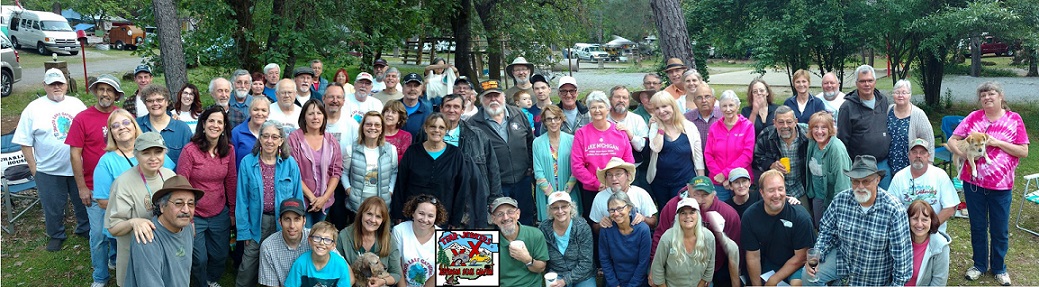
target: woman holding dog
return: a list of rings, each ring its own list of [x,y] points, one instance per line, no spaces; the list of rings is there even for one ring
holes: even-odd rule
[[[952,153],[962,158],[969,157],[961,144],[968,144],[972,141],[963,141],[969,137],[976,137],[971,133],[981,133],[987,135],[987,142],[985,146],[985,156],[975,158],[976,170],[967,164],[961,168],[959,177],[963,182],[963,189],[967,208],[970,214],[971,245],[973,252],[973,266],[968,269],[965,276],[968,280],[974,281],[987,271],[991,271],[998,283],[1004,286],[1012,285],[1004,263],[1008,248],[1008,238],[1009,216],[1016,169],[1021,158],[1027,157],[1029,141],[1024,123],[1020,115],[1011,111],[1006,103],[1001,85],[995,82],[985,82],[978,87],[977,92],[980,109],[967,115],[953,133],[947,146]]]
[[[891,139],[889,159],[890,169],[889,174],[894,174],[910,165],[908,152],[910,142],[916,138],[934,139],[933,129],[925,112],[911,103],[911,83],[907,80],[899,80],[895,84],[891,94],[894,104],[889,106],[888,111],[887,129]],[[927,149],[933,160],[934,150],[933,143],[929,143]]]
[[[397,284],[401,277],[401,255],[396,243],[392,240],[389,213],[386,202],[378,196],[371,196],[360,203],[357,214],[352,225],[348,226],[339,232],[339,239],[336,249],[349,262],[355,262],[361,254],[372,253],[379,257],[388,274],[381,277],[368,278],[369,286],[392,286]]]

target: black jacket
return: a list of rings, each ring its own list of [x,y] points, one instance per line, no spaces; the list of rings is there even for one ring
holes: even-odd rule
[[[876,101],[873,110],[864,105],[856,90],[846,95],[845,101],[839,109],[837,121],[838,130],[837,137],[846,145],[849,156],[852,160],[858,155],[873,155],[879,162],[888,158],[891,138],[887,131],[888,108],[889,104],[888,99],[878,90],[874,90],[874,97]]]
[[[422,144],[413,144],[407,149],[398,166],[398,175],[391,201],[391,218],[395,221],[403,220],[407,215],[403,214],[404,203],[413,196],[424,194],[434,195],[448,211],[448,219],[447,224],[452,227],[465,227],[472,222],[472,215],[474,211],[471,198],[472,191],[476,188],[478,181],[472,176],[476,169],[471,160],[456,147],[448,144],[442,154],[435,160],[427,153]]]
[[[517,106],[506,105],[510,118],[505,122],[509,138],[507,142],[502,138],[485,118],[485,111],[482,107],[477,113],[467,120],[473,129],[482,132],[490,142],[496,155],[501,175],[501,184],[509,184],[516,183],[533,173],[532,166],[532,152],[533,132],[527,119]]]
[[[473,176],[478,180],[477,188],[473,190],[472,197],[474,210],[472,227],[483,228],[487,227],[488,214],[484,211],[493,199],[502,196],[501,187],[501,173],[497,157],[487,136],[464,121],[460,121],[458,125],[459,129],[459,149],[475,163],[476,172]],[[424,131],[414,136],[414,143],[421,143],[425,141],[427,136]]]
[[[757,179],[766,171],[770,169],[772,164],[777,161],[783,156],[780,150],[781,139],[775,126],[769,126],[757,135],[754,149],[752,165],[754,175],[753,179]],[[803,171],[806,170],[808,142],[812,140],[807,136],[805,126],[799,124],[795,126],[795,132],[799,142],[796,153],[802,157],[798,164],[790,168]],[[801,185],[807,187],[807,181],[811,175],[803,173]]]

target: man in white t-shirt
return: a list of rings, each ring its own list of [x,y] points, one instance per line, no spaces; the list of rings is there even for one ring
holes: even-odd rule
[[[844,101],[845,94],[839,90],[839,83],[835,73],[829,72],[822,77],[822,87],[823,91],[815,96],[823,101],[826,111],[831,112],[836,120],[837,116],[837,113]]]
[[[944,170],[930,164],[931,156],[928,149],[929,141],[918,137],[911,144],[909,152],[910,165],[895,174],[887,191],[898,199],[907,207],[915,200],[923,200],[932,207],[937,214],[940,222],[939,231],[945,232],[947,228],[946,223],[955,213],[955,207],[961,202],[949,177]]]
[[[360,123],[365,112],[372,111],[376,111],[381,113],[383,108],[383,103],[371,96],[372,85],[374,81],[372,75],[363,71],[357,77],[354,84],[355,92],[352,96],[347,96],[343,109],[343,114],[354,119],[356,123]]]
[[[79,196],[79,192],[70,160],[70,145],[64,144],[75,116],[87,108],[77,97],[66,96],[67,80],[60,70],[52,68],[46,71],[44,78],[46,96],[35,99],[23,109],[12,139],[12,143],[20,145],[25,161],[35,178],[39,192],[44,215],[46,230],[49,240],[46,250],[52,252],[60,250],[67,237],[65,233],[65,211],[69,201],[72,202],[77,222],[75,234],[87,238],[90,228],[86,208]]]
[[[275,93],[277,101],[270,105],[269,110],[268,120],[274,120],[279,122],[282,128],[289,132],[299,129],[298,122],[302,109],[294,104],[297,95],[295,82],[291,79],[282,79],[276,84]]]
[[[613,157],[602,170],[596,171],[599,181],[607,184],[607,188],[598,192],[594,198],[589,216],[593,220],[592,227],[597,232],[599,228],[609,228],[613,226],[607,210],[608,198],[615,192],[625,192],[634,205],[635,217],[632,223],[645,222],[652,228],[656,227],[658,210],[649,194],[640,187],[631,185],[634,179],[635,166],[619,158]]]

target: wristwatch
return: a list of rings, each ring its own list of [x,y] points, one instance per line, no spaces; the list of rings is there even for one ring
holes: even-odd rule
[[[533,265],[534,261],[533,257],[530,261],[530,262],[524,264],[526,265],[524,266],[529,267]]]

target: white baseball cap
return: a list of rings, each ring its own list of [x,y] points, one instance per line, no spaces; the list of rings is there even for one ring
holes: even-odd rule
[[[577,82],[575,78],[571,76],[564,76],[559,80],[558,84],[557,89],[561,88],[562,86],[566,84],[570,84],[577,88]]]
[[[51,68],[45,72],[44,81],[45,85],[49,85],[55,82],[68,83],[62,71],[55,68]]]
[[[551,205],[559,201],[564,201],[569,203],[573,203],[571,196],[568,193],[560,191],[558,191],[551,193],[548,197],[548,201],[549,201],[548,205]]]

